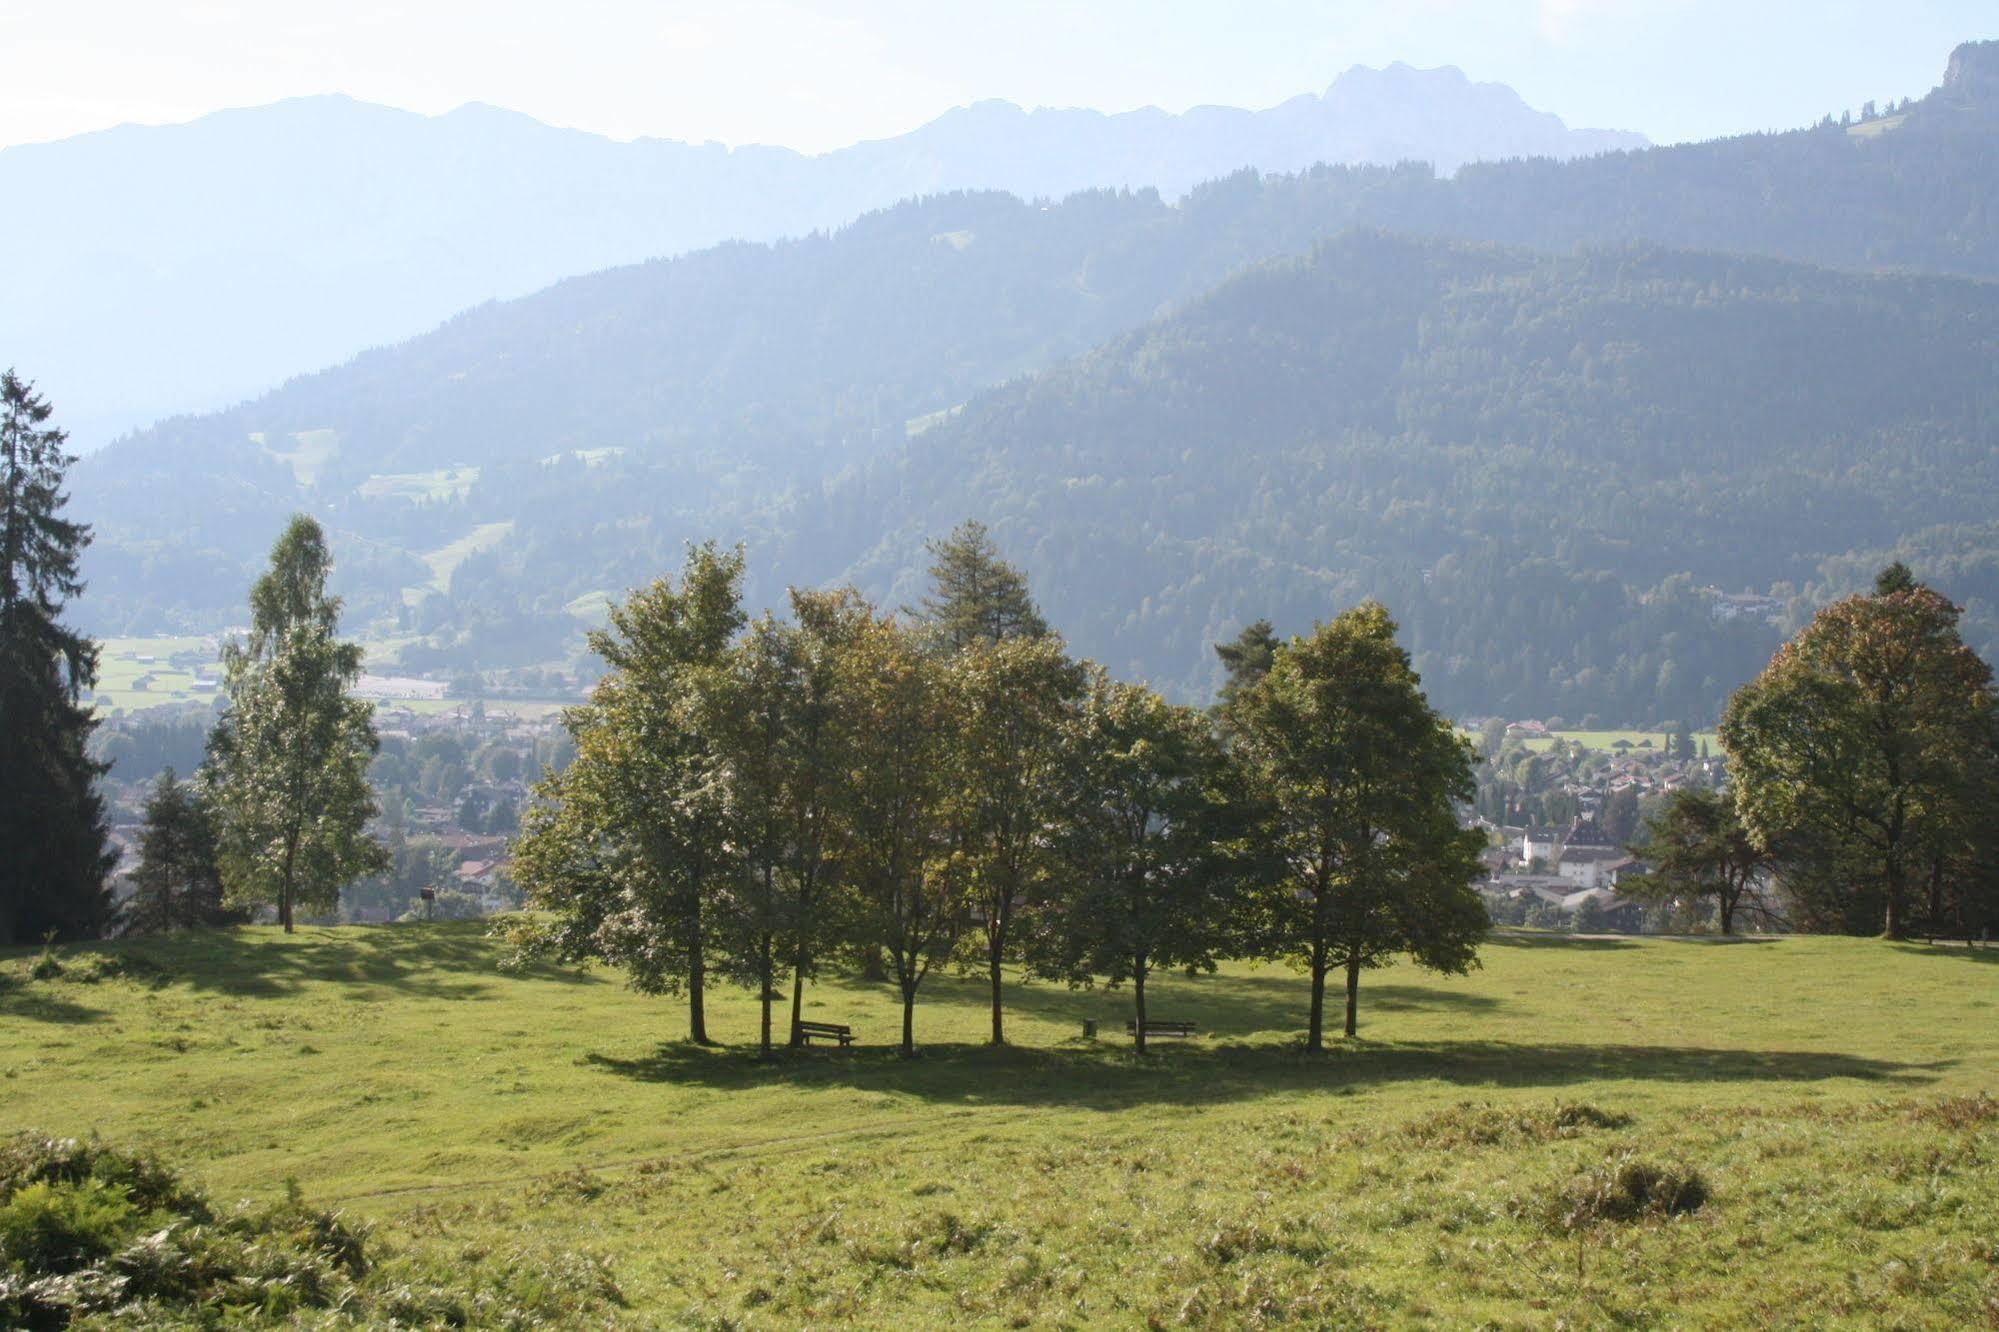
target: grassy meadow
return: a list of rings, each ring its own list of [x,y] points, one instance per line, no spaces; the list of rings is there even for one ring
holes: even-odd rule
[[[575,1310],[576,1323],[646,1327],[1999,1326],[1999,1101],[1999,954],[1817,937],[1742,942],[1496,936],[1470,978],[1439,978],[1402,966],[1364,980],[1361,1037],[1315,1059],[1300,1052],[1306,982],[1279,966],[1156,982],[1153,1015],[1199,1021],[1203,1035],[1137,1059],[1121,1037],[1128,996],[1022,984],[1010,993],[1011,1049],[986,1048],[980,982],[946,975],[929,982],[917,1016],[921,1058],[894,1058],[897,1009],[889,987],[829,979],[808,992],[808,1017],[853,1024],[860,1046],[755,1060],[755,1006],[741,990],[711,996],[712,1050],[682,1044],[684,1008],[627,991],[615,974],[498,970],[498,948],[477,925],[261,929],[65,950],[61,977],[32,979],[33,951],[0,954],[0,1123],[155,1146],[220,1195],[274,1198],[296,1177],[307,1199],[370,1222],[382,1243],[443,1254],[470,1270],[555,1254],[598,1259],[621,1295]],[[1675,1215],[1591,1218],[1630,1162],[1698,1173],[1705,1202]]]

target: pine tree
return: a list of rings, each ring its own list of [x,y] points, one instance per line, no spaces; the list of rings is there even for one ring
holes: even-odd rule
[[[378,745],[370,704],[347,694],[361,672],[361,647],[335,638],[341,601],[325,592],[332,563],[323,530],[312,518],[296,515],[273,548],[270,569],[252,586],[252,629],[247,643],[231,643],[224,651],[228,707],[211,734],[205,778],[219,826],[224,881],[232,905],[275,905],[280,923],[291,933],[298,909],[332,912],[347,882],[388,868],[387,853],[365,830],[378,809],[366,772]]]
[[[133,874],[134,892],[124,908],[127,931],[145,933],[207,927],[225,923],[233,916],[225,907],[214,828],[198,785],[179,780],[171,767],[160,774],[146,806],[138,866]]]
[[[947,539],[927,544],[934,561],[930,569],[933,590],[921,607],[921,617],[942,647],[952,652],[978,641],[993,643],[1011,637],[1043,637],[1049,629],[1032,600],[1024,574],[1003,559],[985,524],[969,519],[958,526]]]
[[[94,782],[107,768],[90,757],[86,746],[96,723],[80,696],[96,682],[97,646],[60,623],[67,601],[82,591],[77,558],[90,539],[89,527],[62,518],[64,473],[74,458],[64,452],[65,432],[47,425],[53,409],[10,370],[0,374],[0,849],[0,945],[51,934],[66,938],[94,937],[110,919],[111,900],[105,881],[117,855],[108,848],[104,812]]]

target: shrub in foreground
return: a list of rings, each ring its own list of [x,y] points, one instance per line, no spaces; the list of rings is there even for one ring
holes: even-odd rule
[[[374,1261],[363,1229],[303,1202],[294,1186],[280,1203],[220,1208],[152,1156],[89,1141],[22,1133],[0,1144],[0,1325],[25,1328],[219,1326],[284,1319],[317,1326],[535,1326],[581,1318],[622,1301],[600,1264],[568,1255],[527,1263],[511,1255],[498,1275],[405,1258]]]

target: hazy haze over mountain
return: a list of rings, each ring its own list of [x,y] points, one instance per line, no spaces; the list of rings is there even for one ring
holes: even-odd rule
[[[1242,166],[1283,172],[1322,162],[1430,161],[1447,173],[1467,161],[1533,155],[1561,158],[1642,144],[1641,135],[1569,128],[1497,84],[1475,83],[1455,68],[1420,69],[1348,70],[1322,95],[1304,95],[1262,112],[1203,106],[1184,113],[1027,110],[994,100],[954,110],[909,134],[812,157],[777,148],[614,141],[476,103],[433,118],[329,95],[215,114],[181,126],[121,128],[0,152],[0,197],[39,202],[0,214],[0,247],[35,260],[10,276],[10,297],[0,308],[0,346],[57,401],[79,447],[162,416],[215,407],[374,345],[398,341],[482,300],[520,295],[564,276],[734,239],[762,240],[834,226],[907,196],[964,188],[999,188],[1031,199],[1096,186],[1156,187],[1170,197]]]

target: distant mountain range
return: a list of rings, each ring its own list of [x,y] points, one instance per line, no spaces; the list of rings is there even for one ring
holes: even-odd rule
[[[565,276],[730,241],[802,236],[909,197],[989,188],[1036,200],[1096,187],[1155,188],[1168,198],[1242,167],[1289,173],[1317,163],[1429,162],[1445,174],[1470,161],[1529,156],[1563,159],[1644,144],[1638,134],[1570,129],[1500,85],[1472,82],[1457,70],[1396,67],[1350,70],[1328,89],[1261,112],[1206,106],[1183,113],[1032,110],[992,101],[953,111],[908,134],[813,157],[768,147],[729,148],[652,139],[621,143],[477,104],[434,118],[328,95],[215,114],[185,125],[122,128],[0,152],[0,250],[15,257],[0,314],[0,353],[53,395],[83,447],[166,415],[216,407],[360,350],[405,339],[476,303],[525,294]]]
[[[1172,207],[1152,195],[1097,190],[1044,206],[990,193],[937,196],[871,214],[836,233],[613,269],[464,313],[430,334],[299,380],[226,412],[164,423],[91,457],[74,475],[77,513],[99,524],[82,611],[101,628],[139,631],[227,624],[284,513],[308,507],[333,525],[351,619],[420,668],[536,664],[568,651],[606,599],[674,565],[687,538],[747,539],[761,602],[790,582],[854,581],[893,604],[912,594],[926,537],[967,515],[990,519],[1079,650],[1196,698],[1213,682],[1206,642],[1266,613],[1290,629],[1372,593],[1403,615],[1426,679],[1448,709],[1703,720],[1775,644],[1779,626],[1722,615],[1705,584],[1809,601],[1855,584],[1892,551],[1968,603],[1974,641],[1999,651],[1999,226],[1999,43],[1960,50],[1943,85],[1923,101],[1852,123],[1585,159],[1468,166],[1448,180],[1425,168],[1346,167],[1219,179]]]

